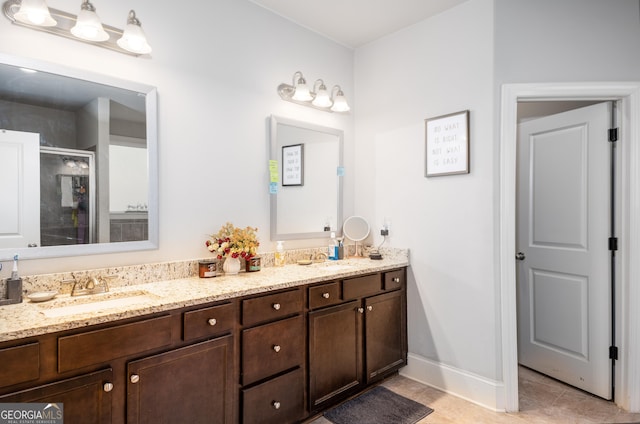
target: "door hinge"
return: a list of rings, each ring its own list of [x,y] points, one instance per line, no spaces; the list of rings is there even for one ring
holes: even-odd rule
[[[618,141],[618,128],[613,128],[608,130],[608,141],[610,142],[614,142]]]
[[[608,246],[610,247],[608,247],[610,251],[617,251],[618,249],[618,241],[617,237],[610,237],[608,241],[609,241]]]
[[[610,346],[609,349],[609,359],[618,360],[618,347],[616,346]]]

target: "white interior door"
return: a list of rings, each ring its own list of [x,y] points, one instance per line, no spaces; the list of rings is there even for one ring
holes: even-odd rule
[[[0,130],[0,194],[2,198],[2,207],[0,207],[0,248],[27,247],[31,244],[40,245],[40,180],[39,135],[34,133]]]
[[[522,123],[518,130],[518,156],[517,245],[520,258],[517,264],[518,326],[518,356],[521,364],[607,399],[611,399],[611,370],[609,354],[611,324],[608,238],[609,234],[609,144],[607,134],[611,117],[611,103],[602,103]]]

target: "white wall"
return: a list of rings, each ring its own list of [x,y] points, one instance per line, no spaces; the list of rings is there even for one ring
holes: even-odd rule
[[[498,307],[494,272],[493,191],[494,166],[492,110],[493,100],[493,10],[491,1],[471,0],[455,8],[357,50],[356,55],[356,147],[357,151],[356,212],[369,218],[378,234],[385,217],[391,220],[390,244],[410,247],[409,300],[409,348],[411,353],[431,361],[491,379],[498,378],[496,322]],[[470,109],[471,149],[470,174],[425,178],[425,119]]]
[[[498,238],[499,234],[499,104],[501,84],[509,82],[616,80],[637,80],[640,73],[640,26],[637,0],[591,1],[470,0],[457,7],[356,50],[355,64],[357,177],[355,211],[371,220],[377,233],[384,219],[392,220],[390,244],[411,248],[411,266],[409,276],[409,365],[403,373],[498,410],[504,405],[501,347]],[[466,109],[471,111],[471,174],[424,178],[424,119]]]
[[[174,7],[148,1],[138,2],[115,0],[94,5],[104,23],[123,29],[129,9],[134,7],[154,50],[150,58],[137,58],[13,25],[6,18],[0,18],[0,53],[33,58],[156,86],[159,99],[160,249],[154,251],[31,261],[24,261],[20,269],[24,275],[160,261],[188,259],[209,256],[203,244],[207,236],[229,220],[239,226],[258,226],[262,251],[276,250],[269,239],[268,143],[267,118],[272,114],[345,130],[345,145],[353,146],[353,116],[332,114],[281,101],[275,88],[282,82],[290,83],[294,72],[300,70],[310,82],[322,77],[327,84],[340,84],[348,98],[353,99],[353,51],[287,21],[245,0],[197,0],[190,3],[191,14],[186,18]],[[345,198],[352,199],[352,154],[346,157]],[[77,14],[78,5],[63,0],[48,0],[48,6]],[[303,245],[325,245],[326,241],[299,241]],[[0,278],[4,278],[10,266],[5,266]],[[348,214],[352,204],[350,199],[345,208]]]

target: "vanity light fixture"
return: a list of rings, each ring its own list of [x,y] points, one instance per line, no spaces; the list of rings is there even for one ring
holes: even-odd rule
[[[343,93],[339,85],[335,85],[331,91],[330,95],[323,80],[321,79],[316,80],[313,86],[313,91],[310,91],[301,72],[298,71],[294,73],[292,85],[284,83],[280,84],[277,89],[279,95],[284,100],[311,107],[328,112],[336,112],[345,113],[351,110]]]
[[[49,27],[56,26],[57,22],[51,16],[45,0],[22,0],[19,5],[19,10],[14,15],[15,19],[18,21],[28,25],[35,25],[45,27]]]
[[[292,99],[299,101],[309,101],[313,99],[310,91],[306,84],[306,81],[303,76],[301,72],[297,71],[293,77],[293,83],[294,91]]]
[[[105,41],[109,39],[109,34],[106,33],[98,16],[93,5],[88,0],[84,0],[81,6],[81,9],[77,17],[76,24],[70,30],[73,35],[81,39],[89,41]]]
[[[314,92],[316,93],[315,97],[311,103],[315,106],[325,108],[332,106],[332,101],[324,83],[320,78],[314,84]]]
[[[152,50],[142,29],[140,21],[136,17],[135,13],[132,9],[129,14],[124,32],[121,38],[117,40],[117,44],[122,48],[133,53],[144,54],[149,54]]]
[[[142,30],[140,22],[136,17],[133,9],[129,12],[125,31],[111,26],[102,24],[96,13],[95,8],[88,0],[82,0],[81,9],[78,16],[56,9],[51,9],[47,7],[45,0],[6,0],[3,5],[3,11],[6,17],[15,24],[29,28],[88,43],[123,53],[137,56],[150,53],[151,49]]]
[[[333,104],[330,109],[335,112],[349,112],[350,108],[342,91],[339,85],[335,85],[332,90],[332,96]]]

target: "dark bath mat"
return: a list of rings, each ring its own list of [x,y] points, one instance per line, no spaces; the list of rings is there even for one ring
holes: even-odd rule
[[[389,390],[382,386],[378,386],[367,392],[324,413],[324,417],[335,424],[353,424],[357,423],[376,424],[413,424],[433,412],[433,409],[397,394]]]

